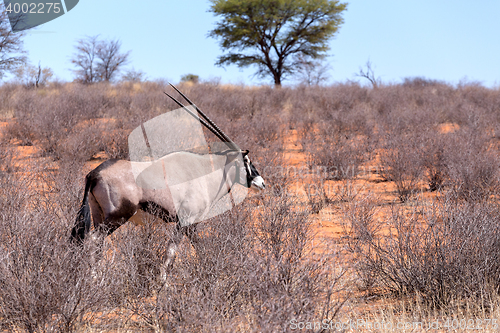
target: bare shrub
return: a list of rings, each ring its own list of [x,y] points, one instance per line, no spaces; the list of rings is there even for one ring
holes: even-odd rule
[[[316,122],[326,121],[332,126],[349,129],[361,129],[364,127],[366,118],[360,117],[358,112],[361,108],[369,99],[369,90],[360,86],[359,84],[350,82],[346,84],[338,84],[327,87],[306,87],[304,86],[296,88],[293,93],[289,92],[292,105],[292,120],[299,123],[303,121],[305,117],[310,117],[316,120]]]
[[[325,207],[332,204],[350,202],[354,200],[360,193],[360,191],[364,186],[357,184],[355,180],[349,179],[344,179],[334,184],[326,182],[324,178],[320,175],[311,175],[310,180],[303,186],[306,193],[307,199],[311,212],[317,214]]]
[[[266,198],[259,214],[259,224],[255,226],[255,236],[258,241],[256,249],[258,255],[261,259],[252,276],[251,292],[252,298],[250,305],[256,318],[257,330],[262,331],[274,331],[283,329],[289,325],[291,319],[299,317],[306,318],[330,319],[334,317],[342,304],[342,300],[333,301],[332,297],[336,289],[339,276],[335,274],[324,260],[314,261],[307,253],[312,250],[309,245],[313,236],[307,212],[298,208],[292,198],[283,193]]]
[[[498,207],[487,204],[452,204],[447,201],[424,210],[421,206],[414,206],[409,211],[395,207],[386,223],[377,221],[374,217],[373,205],[368,201],[352,207],[346,213],[345,217],[348,225],[347,238],[350,252],[354,254],[358,272],[372,292],[391,292],[400,296],[418,295],[429,307],[447,307],[453,302],[474,299],[480,307],[476,310],[489,306],[484,303],[484,295],[499,287],[498,245],[500,240],[500,230],[498,224]],[[423,211],[423,215],[418,212]]]
[[[311,184],[304,185],[304,187],[308,200],[309,205],[312,213],[317,214],[326,206],[332,202],[327,193],[325,189],[325,185],[324,181],[321,177],[319,180]]]
[[[477,130],[465,130],[457,133],[450,140],[450,146],[446,154],[446,161],[448,166],[449,186],[457,199],[471,201],[477,201],[489,199],[491,195],[497,194],[499,189],[498,168],[499,162],[495,152],[489,149],[488,138],[484,134]]]
[[[164,322],[168,321],[169,293],[175,291],[167,288],[166,282],[162,281],[160,277],[160,269],[166,259],[167,239],[173,235],[167,231],[167,227],[163,222],[159,222],[151,216],[145,217],[143,226],[126,225],[112,235],[112,242],[115,246],[112,257],[117,269],[122,273],[116,280],[117,288],[110,293],[118,306],[132,315],[138,317],[137,324],[158,331],[162,330]],[[103,260],[109,260],[106,256]]]
[[[70,332],[96,319],[97,313],[92,312],[106,307],[107,300],[106,293],[112,281],[109,274],[103,274],[100,278],[92,279],[89,248],[73,248],[68,241],[68,223],[60,217],[54,204],[47,198],[41,198],[28,188],[34,185],[12,177],[2,180],[3,205],[0,215],[0,233],[1,237],[0,254],[0,316],[3,328],[10,331],[45,332]],[[25,191],[15,191],[22,187]],[[25,205],[18,205],[21,201]]]
[[[9,102],[14,110],[15,119],[9,123],[4,133],[3,141],[25,145],[35,145],[40,148],[43,156],[51,157],[55,160],[66,159],[78,160],[82,162],[89,159],[99,151],[105,151],[109,156],[123,158],[127,155],[126,137],[136,124],[125,116],[130,108],[131,100],[125,96],[114,97],[112,87],[104,84],[93,86],[87,86],[75,84],[66,86],[33,91],[17,91]],[[98,122],[97,117],[109,118]]]
[[[360,66],[359,72],[355,74],[358,77],[364,78],[368,80],[372,85],[373,89],[377,89],[382,83],[382,81],[380,77],[377,78],[374,73],[374,68],[372,68],[372,65],[370,60],[368,60],[365,65],[366,69],[366,71],[361,67]]]
[[[389,139],[384,152],[381,156],[382,174],[387,180],[395,182],[397,193],[401,202],[405,202],[414,194],[418,191],[419,187],[418,185],[423,173],[423,167],[421,151],[421,140],[416,139],[415,136],[397,136]]]
[[[272,190],[282,191],[286,191],[293,182],[301,180],[306,176],[306,172],[305,168],[298,167],[291,165],[282,153],[281,144],[271,146],[270,150],[264,151],[257,149],[252,150],[252,160],[256,167],[265,179],[266,181],[266,192],[267,190],[267,184],[269,184]]]
[[[245,124],[247,127],[253,129],[252,134],[248,133],[259,147],[268,148],[272,145],[280,142],[280,140],[283,136],[281,132],[280,125],[281,121],[278,120],[277,117],[269,117],[263,118],[259,117],[255,117],[249,123]]]
[[[367,244],[375,243],[377,247],[380,243],[376,238],[381,230],[381,226],[375,222],[374,216],[376,212],[376,201],[370,197],[365,197],[358,200],[354,200],[344,207],[343,212],[345,223],[342,224],[344,234],[347,241],[346,244],[347,251],[354,254],[354,259],[356,263],[355,269],[360,279],[358,286],[363,291],[367,290],[371,291],[377,288],[377,276],[373,269],[366,268],[377,267],[381,264],[378,254],[373,252]]]
[[[82,110],[73,110],[73,104],[72,96],[63,95],[59,98],[45,95],[40,91],[24,91],[14,104],[16,121],[10,124],[8,132],[9,136],[29,145],[37,144],[41,148],[44,155],[53,157],[57,159],[61,158],[61,151],[60,146],[66,136],[71,134],[76,125],[80,119]],[[92,100],[86,100],[88,104]],[[87,104],[87,107],[92,106]]]
[[[448,144],[448,137],[444,137],[437,133],[427,133],[426,137],[423,139],[422,156],[422,164],[426,171],[425,177],[430,191],[437,191],[443,189],[448,178],[448,169],[446,157],[446,153],[449,147]]]
[[[325,179],[341,180],[346,179],[352,179],[356,177],[361,164],[366,161],[371,157],[370,150],[370,143],[367,137],[358,134],[358,129],[349,125],[344,128],[340,125],[338,121],[332,121],[322,124],[317,124],[303,129],[303,136],[301,141],[303,149],[309,154],[309,159],[308,163],[311,168],[323,168],[325,172]]]
[[[362,192],[360,191],[366,187],[363,185],[356,184],[356,182],[352,180],[347,179],[342,181],[336,185],[333,192],[334,196],[336,202],[350,202],[356,199],[360,194]]]
[[[438,80],[430,79],[424,77],[420,77],[416,76],[418,77],[407,77],[403,79],[402,87],[417,88],[422,88],[439,86],[444,84],[444,82]]]
[[[371,91],[370,95],[369,108],[373,111],[369,114],[375,117],[379,135],[383,136],[389,133],[392,135],[398,135],[412,133],[424,133],[436,124],[444,122],[453,122],[456,117],[456,111],[453,106],[453,102],[456,98],[455,93],[451,87],[444,84],[440,85],[437,84],[433,85],[422,85],[418,84],[412,85],[394,85]]]
[[[249,287],[251,283],[250,277],[256,261],[253,252],[254,247],[249,226],[245,225],[248,221],[250,212],[242,206],[222,216],[208,221],[203,225],[198,226],[197,241],[191,245],[187,244],[183,249],[181,263],[177,262],[167,282],[168,286],[168,310],[171,318],[169,326],[181,328],[192,331],[198,330],[207,331],[235,331],[238,326],[246,324],[245,309],[250,301]]]
[[[344,136],[334,137],[330,137],[324,136],[322,141],[313,142],[314,146],[305,148],[312,153],[312,158],[310,162],[310,167],[321,167],[325,169],[326,179],[340,180],[347,179],[352,179],[357,176],[360,165],[370,157],[366,145],[362,142],[358,142],[354,139],[349,139]]]

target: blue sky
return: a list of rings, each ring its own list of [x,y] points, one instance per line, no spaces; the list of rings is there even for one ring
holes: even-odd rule
[[[478,81],[489,87],[500,87],[500,1],[488,0],[473,1],[455,0],[350,0],[344,16],[345,22],[334,39],[330,43],[331,48],[327,60],[330,66],[330,82],[342,82],[355,79],[354,73],[370,59],[377,76],[385,82],[397,83],[406,77],[422,76],[455,84],[461,80]],[[131,50],[130,67],[145,72],[148,79],[166,79],[177,83],[182,75],[190,73],[199,75],[202,80],[220,78],[223,83],[248,84],[270,84],[271,80],[261,80],[251,76],[254,72],[252,68],[241,70],[235,66],[221,68],[214,65],[217,58],[222,53],[216,40],[207,36],[217,19],[208,10],[211,2],[205,0],[175,1],[145,0],[141,1],[123,0],[81,0],[75,8],[63,16],[36,28],[25,37],[24,45],[31,63],[51,68],[60,80],[71,81],[74,77],[70,60],[77,39],[90,35],[100,34],[102,38],[119,38],[122,42],[122,51]]]

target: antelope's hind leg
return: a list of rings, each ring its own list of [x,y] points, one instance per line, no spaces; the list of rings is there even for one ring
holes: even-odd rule
[[[91,230],[89,235],[95,248],[92,252],[92,261],[94,264],[100,260],[101,256],[101,250],[102,242],[104,238],[100,232],[99,226],[103,225],[104,213],[102,208],[99,204],[94,195],[90,192],[89,199],[89,203],[91,210],[91,214],[94,228]]]
[[[89,202],[94,229],[98,228],[96,227],[102,224],[103,218],[103,211],[101,207],[98,203],[93,194],[91,193],[90,192],[89,198]]]
[[[98,223],[94,223],[95,229],[99,231],[103,234],[107,236],[111,235],[115,231],[122,225],[126,223],[137,211],[138,205],[135,204],[126,199],[122,199],[120,205],[115,209],[104,212],[104,220],[99,219]]]
[[[110,212],[103,208],[94,197],[92,201],[94,202],[98,209],[92,210],[92,215],[94,222],[94,231],[91,237],[93,241],[92,262],[93,267],[92,271],[92,275],[95,279],[100,276],[100,264],[103,257],[103,250],[105,239],[115,231],[122,225],[127,222],[129,218],[133,216],[137,210],[137,206],[126,200],[122,200],[121,205],[116,209]]]

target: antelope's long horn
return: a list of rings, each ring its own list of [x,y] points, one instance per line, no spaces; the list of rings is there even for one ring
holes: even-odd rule
[[[236,148],[236,144],[207,116],[192,102],[178,89],[172,84],[170,82],[169,85],[179,93],[188,103],[194,107],[197,111],[214,129],[219,132],[221,136],[223,136],[225,140],[235,146],[232,148]]]
[[[168,93],[164,92],[164,94],[165,94],[186,111],[192,116],[196,119],[198,120],[208,129],[222,141],[226,141],[224,137],[223,137],[212,128],[211,128],[209,124],[207,124],[204,120],[200,118],[189,110],[186,106],[182,105],[180,102],[170,95]]]

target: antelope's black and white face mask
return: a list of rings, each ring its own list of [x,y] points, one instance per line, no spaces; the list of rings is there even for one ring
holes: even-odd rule
[[[231,154],[237,154],[237,156],[234,155],[230,157],[232,161],[230,165],[228,165],[228,169],[230,179],[234,179],[233,184],[239,184],[251,189],[255,191],[260,191],[265,188],[265,184],[264,180],[259,173],[252,163],[248,156],[248,150],[240,150]],[[234,173],[231,173],[231,168]]]
[[[243,157],[244,171],[245,169],[247,187],[248,187],[256,191],[260,191],[264,189],[265,187],[265,183],[263,178],[262,178],[257,170],[252,163],[248,156],[248,151],[243,151],[242,154]]]

